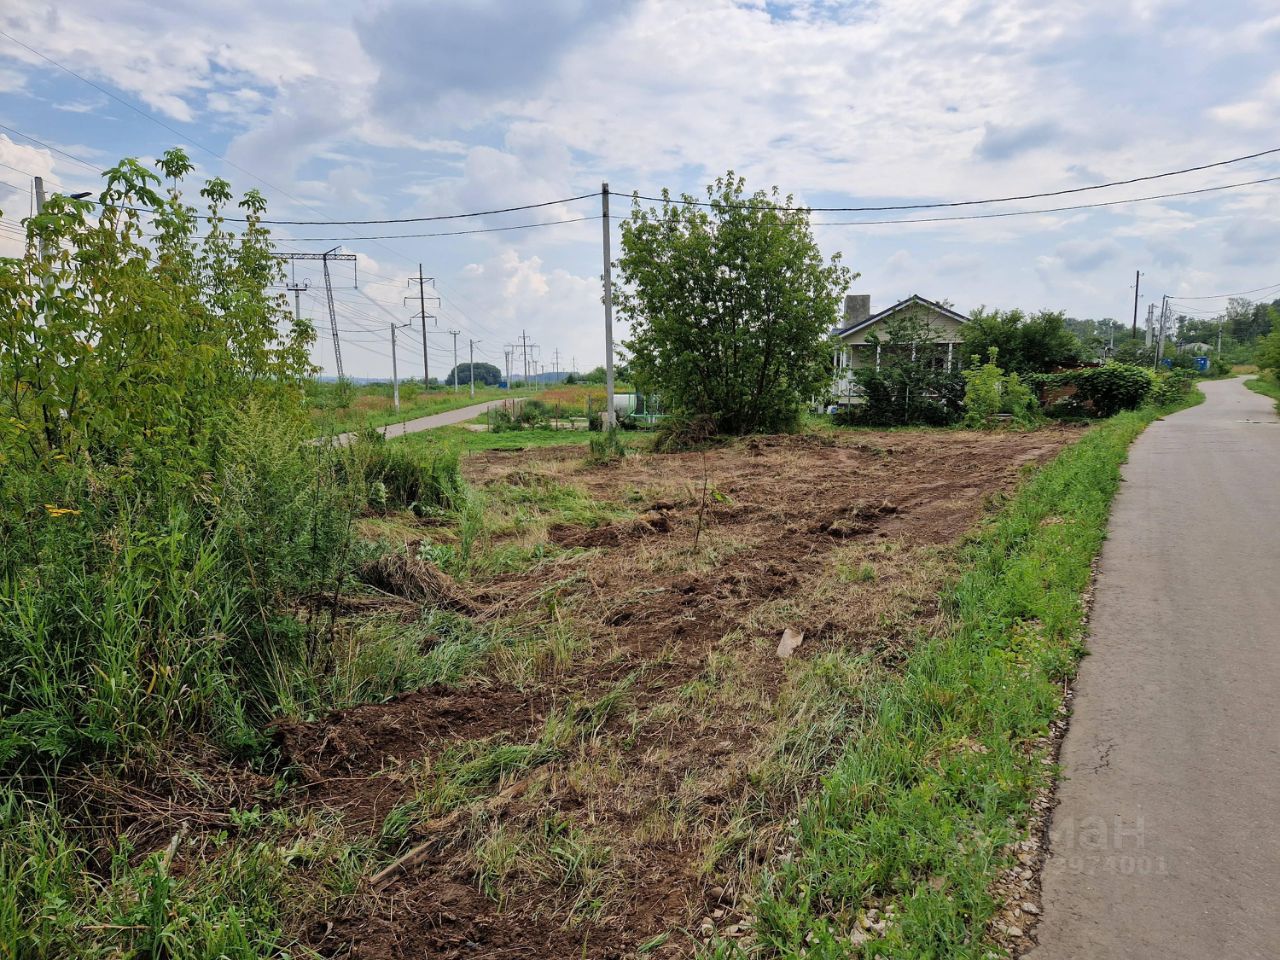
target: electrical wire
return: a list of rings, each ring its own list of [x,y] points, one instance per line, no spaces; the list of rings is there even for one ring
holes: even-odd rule
[[[602,215],[595,215],[568,219],[455,231],[412,234],[383,234],[372,236],[290,238],[295,242],[321,242],[360,241],[398,239],[417,239],[437,237],[447,237],[526,230],[535,228],[600,220]],[[459,217],[481,216],[486,214],[460,214],[447,217],[427,218],[423,219],[451,219]],[[386,220],[382,221],[362,221],[366,223],[386,223],[409,222],[402,220]],[[261,223],[278,225],[288,223],[283,221],[265,221]]]
[[[98,175],[102,172],[100,165],[92,163],[49,144],[21,131],[0,123],[0,129],[30,141],[45,149],[83,165],[92,170]],[[0,30],[0,34],[6,35]]]
[[[847,207],[797,207],[775,204],[750,205],[756,209],[769,209],[781,211],[836,212],[867,212],[949,208],[1046,198],[1133,184],[1225,166],[1279,153],[1280,146],[1235,158],[1153,174],[1086,186],[1003,197],[927,203]],[[700,201],[683,198],[666,198],[642,195],[638,193],[626,194],[610,192],[612,196],[657,202],[708,207],[718,205],[713,201]]]
[[[1236,293],[1231,293],[1215,295],[1199,296],[1179,297],[1169,296],[1170,301],[1204,300],[1221,299],[1244,296],[1246,295],[1280,288],[1280,283],[1270,285]]]

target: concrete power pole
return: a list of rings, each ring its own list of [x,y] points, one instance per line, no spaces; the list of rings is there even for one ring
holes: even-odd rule
[[[396,366],[396,324],[392,324],[392,406],[399,414],[399,371]]]
[[[1154,315],[1155,307],[1154,303],[1149,303],[1146,322],[1146,339],[1145,344],[1149,349],[1153,345],[1154,321]]]
[[[512,348],[509,344],[504,350],[504,367],[506,375],[506,381],[507,389],[509,390],[511,386],[510,361],[511,361]]]
[[[470,396],[474,399],[475,395],[474,372],[474,345],[480,341],[473,339],[469,339],[469,368]]]
[[[461,331],[457,330],[449,330],[448,332],[453,338],[453,354],[454,362],[452,374],[454,392],[456,393],[458,389],[458,374],[457,351],[457,338]]]
[[[1137,324],[1138,310],[1139,292],[1141,273],[1140,271],[1135,271],[1133,319],[1132,334],[1131,340],[1137,341]]]
[[[1163,358],[1166,333],[1166,325],[1168,314],[1168,298],[1166,294],[1162,301],[1159,324],[1159,334],[1156,349],[1154,366],[1158,367]]]
[[[608,183],[604,182],[601,190],[602,208],[603,256],[603,296],[605,316],[605,334],[606,406],[602,424],[608,430],[615,426],[614,370],[613,365],[613,308],[611,274],[611,254],[610,250],[611,230],[609,211],[609,190]]]

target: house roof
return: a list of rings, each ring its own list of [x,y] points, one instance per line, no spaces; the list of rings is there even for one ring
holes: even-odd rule
[[[927,299],[917,294],[913,294],[909,297],[850,326],[835,331],[835,336],[841,337],[855,333],[883,320],[900,310],[912,306],[922,306],[937,312],[960,323],[967,323],[968,318],[941,304]]]

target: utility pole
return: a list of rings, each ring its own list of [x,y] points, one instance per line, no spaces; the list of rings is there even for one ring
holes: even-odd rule
[[[1155,307],[1154,303],[1149,303],[1146,322],[1146,337],[1145,341],[1148,348],[1152,347],[1154,332],[1154,315]]]
[[[473,339],[469,339],[469,368],[470,396],[474,399],[475,395],[474,372],[474,345],[480,341]]]
[[[1135,282],[1134,287],[1135,293],[1134,297],[1132,339],[1137,341],[1137,322],[1138,310],[1139,292],[1141,273],[1140,271],[1135,271]]]
[[[300,286],[296,280],[296,261],[290,260],[291,277],[291,281],[285,288],[294,294],[295,315],[295,321],[301,322],[300,294],[308,290],[309,285],[305,280]]]
[[[393,381],[393,408],[397,414],[400,408],[397,360],[397,351],[396,347],[397,341],[397,325],[391,324],[391,352],[393,369],[392,383]]]
[[[425,321],[429,316],[425,310],[425,284],[429,282],[434,286],[435,279],[423,277],[423,267],[420,262],[418,276],[409,278],[407,282],[411,285],[416,282],[418,286],[419,316],[421,324],[421,329],[423,348],[424,374],[424,389],[429,391],[429,351]],[[430,298],[439,304],[441,298],[434,296]],[[434,324],[436,318],[431,316]]]
[[[511,375],[510,368],[511,356],[514,348],[511,344],[504,348],[504,367],[506,375],[506,381],[507,389],[510,390],[511,386]]]
[[[560,369],[560,352],[558,348],[553,351],[553,365],[552,370],[553,374],[561,372]]]
[[[41,215],[44,210],[46,199],[43,177],[37,176],[32,179],[34,179],[34,187],[36,206],[36,214]],[[45,259],[45,245],[43,239],[39,240],[38,253],[39,259],[43,262]]]
[[[1159,336],[1155,358],[1155,366],[1158,366],[1163,357],[1166,332],[1166,324],[1168,312],[1168,296],[1164,295],[1162,303],[1159,325]]]
[[[605,315],[606,377],[606,407],[602,424],[607,430],[615,427],[614,394],[613,343],[613,309],[611,275],[611,256],[610,249],[611,231],[609,211],[609,191],[608,182],[603,182],[601,191],[602,209],[603,254],[603,295]]]
[[[522,352],[524,385],[529,387],[530,379],[530,363],[529,350],[532,348],[536,349],[538,345],[530,342],[526,331],[522,330],[520,338],[520,347]]]
[[[454,392],[456,393],[458,389],[458,374],[457,351],[457,338],[461,331],[457,330],[448,330],[449,334],[453,337],[453,352],[454,364],[452,374]]]

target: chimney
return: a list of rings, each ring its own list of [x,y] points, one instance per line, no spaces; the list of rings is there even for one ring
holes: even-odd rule
[[[871,315],[870,302],[870,295],[861,294],[859,295],[846,295],[844,310],[844,327],[848,328],[864,321]]]

